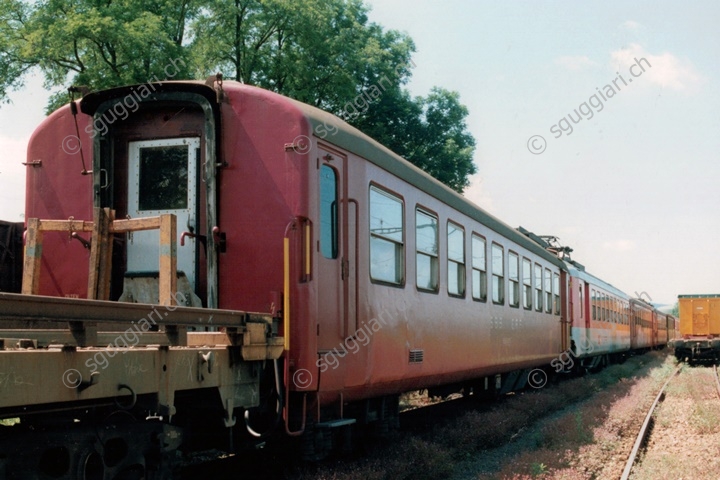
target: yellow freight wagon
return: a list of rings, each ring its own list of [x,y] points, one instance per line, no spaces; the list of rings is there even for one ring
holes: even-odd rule
[[[680,326],[680,337],[673,340],[669,345],[675,349],[675,354],[678,359],[691,361],[712,360],[717,361],[720,356],[720,293],[711,295],[678,295]]]

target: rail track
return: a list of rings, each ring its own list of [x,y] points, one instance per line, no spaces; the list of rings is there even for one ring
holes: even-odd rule
[[[671,382],[682,370],[686,364],[680,364],[670,377],[664,383],[651,406],[639,431],[631,452],[624,469],[621,480],[628,480],[642,448],[646,444],[652,430],[654,413],[659,405],[664,401],[667,387]],[[711,366],[718,398],[720,399],[720,378],[717,363]]]

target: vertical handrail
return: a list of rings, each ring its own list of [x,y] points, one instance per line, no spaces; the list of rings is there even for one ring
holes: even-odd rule
[[[284,348],[286,352],[289,352],[290,346],[290,315],[291,311],[290,298],[290,240],[288,235],[286,235],[283,242],[284,254],[284,269],[283,292],[283,314],[284,336]]]
[[[358,314],[359,306],[359,275],[358,271],[359,255],[359,203],[356,199],[348,198],[348,204],[354,204],[355,216],[354,231],[355,229],[354,248],[354,295],[355,299],[354,304],[355,310],[354,314],[355,320],[355,330],[351,333],[354,335],[359,329],[359,312]]]
[[[289,361],[291,317],[291,298],[290,294],[291,276],[290,239],[290,233],[294,228],[297,223],[293,220],[287,227],[283,241],[283,261],[284,265],[283,286],[283,309],[284,343],[285,352],[284,367],[285,397],[284,407],[285,427],[286,433],[291,436],[300,436],[305,432],[306,419],[307,397],[306,392],[303,396],[302,418],[300,430],[295,431],[291,431],[289,426],[290,416],[290,382]]]

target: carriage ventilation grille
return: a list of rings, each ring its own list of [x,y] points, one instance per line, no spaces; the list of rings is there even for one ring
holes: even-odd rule
[[[424,354],[424,350],[410,350],[409,355],[409,363],[419,363],[423,362]]]

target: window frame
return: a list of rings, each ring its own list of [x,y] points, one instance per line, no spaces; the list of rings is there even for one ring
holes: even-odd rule
[[[535,262],[533,272],[534,291],[535,305],[535,312],[543,312],[543,303],[544,298],[543,293],[543,268],[541,264]]]
[[[475,232],[471,232],[471,239],[471,298],[476,301],[486,303],[488,298],[488,280],[487,278],[488,262],[487,239],[483,236]],[[483,261],[482,269],[476,267],[474,262],[476,258],[474,254],[475,250],[475,239],[482,241]],[[475,272],[478,271],[479,297],[475,297]]]
[[[545,299],[545,313],[552,313],[552,298],[552,271],[547,267],[545,268],[544,285],[544,289],[546,298]]]
[[[508,275],[507,273],[508,281],[508,305],[513,308],[520,308],[520,258],[519,254],[511,250],[508,250]],[[512,265],[513,259],[514,257],[516,278],[513,281],[512,275]],[[513,283],[514,281],[514,290],[515,298],[513,298]]]
[[[415,285],[417,290],[424,293],[439,293],[440,285],[440,228],[439,215],[435,212],[419,204],[415,205],[415,223],[414,227],[415,233]],[[434,257],[426,252],[418,250],[418,224],[417,226],[418,212],[434,219],[436,226],[436,251]],[[433,273],[433,258],[435,261],[435,268],[434,275],[435,285],[433,289],[428,289],[420,286],[418,282],[418,258],[421,254],[431,258],[431,276]]]
[[[526,257],[522,257],[521,268],[522,286],[523,286],[522,290],[523,308],[526,310],[532,310],[533,306],[533,289],[532,285],[533,265],[532,261]],[[525,276],[526,269],[527,271],[527,284]]]
[[[399,288],[404,288],[406,283],[406,247],[407,243],[406,234],[406,217],[405,200],[402,195],[375,183],[371,181],[368,191],[368,216],[369,242],[368,246],[369,252],[369,267],[368,272],[371,283]],[[401,243],[379,234],[372,233],[372,208],[371,195],[373,191],[399,202],[401,206],[401,220],[402,238]],[[393,282],[386,280],[373,278],[372,269],[372,253],[373,237],[377,238],[383,241],[395,244],[395,246],[400,246],[401,254],[398,258],[402,262],[399,273],[401,278],[399,282]]]
[[[320,254],[326,259],[337,259],[339,254],[339,197],[338,193],[339,173],[335,168],[326,164],[322,164],[319,169],[318,202],[319,200],[319,232]],[[323,221],[324,217],[324,212],[322,198],[322,192],[323,178],[322,174],[324,169],[327,169],[333,173],[334,177],[334,201],[335,205],[334,210],[330,210],[330,248],[332,256],[326,256],[326,245],[324,237],[325,230]]]
[[[465,298],[467,288],[467,278],[466,263],[467,265],[465,238],[465,227],[459,223],[449,219],[446,222],[446,258],[447,292],[449,296],[457,298]],[[462,245],[462,263],[459,262],[450,258],[450,227],[451,223],[457,230],[461,231]],[[451,262],[457,265],[458,271],[458,285],[459,293],[450,292],[450,268]],[[459,283],[461,279],[463,283]]]
[[[492,302],[496,305],[505,305],[505,261],[505,250],[504,246],[493,241],[491,245],[491,272],[492,276],[491,280]],[[501,263],[502,270],[501,275],[497,275],[495,271],[494,251],[496,246],[499,249],[501,254]],[[498,300],[495,299],[496,288],[495,287],[495,278],[498,278],[497,286]]]

